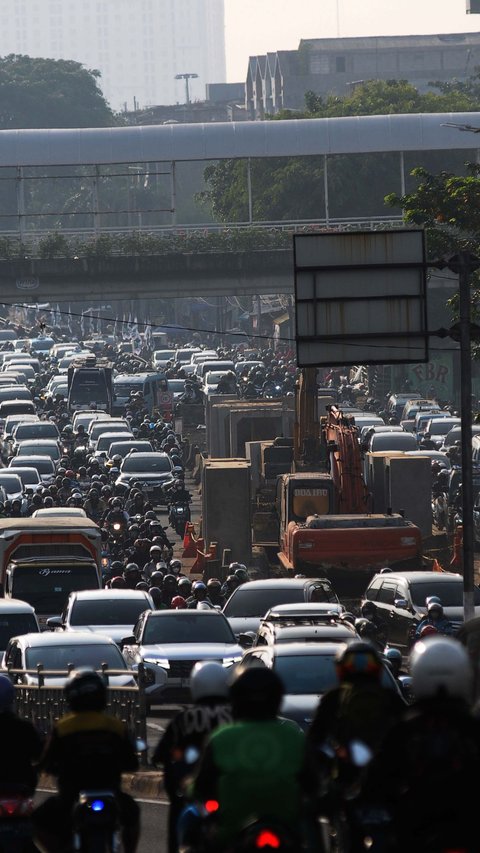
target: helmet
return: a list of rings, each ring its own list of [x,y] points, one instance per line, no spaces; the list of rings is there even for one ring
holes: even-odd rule
[[[244,565],[240,565],[235,569],[234,573],[239,582],[242,583],[248,581],[248,573],[246,568]]]
[[[360,618],[355,620],[354,627],[359,636],[366,640],[375,641],[377,634],[377,630],[375,624],[366,618]]]
[[[189,595],[191,591],[192,587],[192,583],[188,578],[183,577],[178,580],[177,586],[179,591],[181,591],[183,595]]]
[[[158,545],[152,545],[149,550],[149,553],[153,560],[155,558],[160,559],[162,552],[162,548]]]
[[[145,591],[149,592],[149,587],[147,583],[145,581],[141,581],[136,584],[135,589],[136,590]]]
[[[110,582],[110,589],[114,589],[118,588],[125,589],[126,586],[124,578],[121,576],[117,576],[112,578]]]
[[[182,564],[180,560],[179,559],[175,559],[171,561],[170,566],[170,570],[176,575],[180,573],[182,569]]]
[[[124,570],[124,574],[126,575],[131,574],[135,572],[140,572],[139,565],[133,562],[127,564]]]
[[[217,589],[221,589],[221,583],[219,579],[213,577],[208,580],[207,585],[207,589],[211,589],[213,588]]]
[[[441,616],[444,612],[443,607],[440,601],[434,601],[430,600],[427,604],[427,612],[430,616],[430,614],[435,613]]]
[[[171,607],[174,609],[183,609],[187,608],[187,604],[185,599],[182,596],[178,595],[172,598],[171,603]]]
[[[7,675],[1,674],[0,677],[0,712],[7,711],[13,704],[15,697],[15,689],[13,683]]]
[[[153,510],[148,510],[145,514],[145,520],[156,521],[158,521],[156,514]],[[143,494],[142,497],[143,499]]]
[[[234,718],[266,720],[274,718],[279,710],[283,694],[283,688],[281,680],[273,670],[260,665],[247,668],[243,667],[235,668],[229,692]]]
[[[230,563],[228,569],[229,574],[233,574],[237,568],[245,568],[244,564],[242,564],[236,561]]]
[[[171,591],[176,590],[177,586],[177,580],[174,574],[166,574],[163,579],[163,583],[164,589]]]
[[[190,675],[190,689],[193,702],[220,697],[226,700],[228,696],[228,671],[223,665],[216,661],[202,661],[195,664]]]
[[[112,575],[116,575],[117,573],[121,574],[124,569],[124,565],[120,560],[116,560],[111,563],[110,570]]]
[[[423,638],[430,635],[438,634],[438,630],[437,629],[434,625],[428,624],[422,627],[420,631],[420,637]]]
[[[207,591],[207,587],[206,586],[202,581],[195,581],[192,587],[192,591],[195,595],[195,593],[202,592],[202,593]]]
[[[388,648],[384,653],[385,659],[395,675],[399,673],[402,663],[402,655],[398,648]]]
[[[416,699],[434,698],[439,695],[445,694],[449,696],[470,700],[473,681],[473,674],[471,664],[466,649],[454,638],[439,635],[429,637],[416,643],[410,655],[410,671],[412,679],[412,688]]]
[[[361,606],[361,613],[364,618],[368,620],[372,618],[377,612],[377,608],[374,602],[367,599]]]
[[[150,579],[151,583],[155,586],[161,587],[163,584],[164,576],[162,572],[158,570],[155,571],[151,573]]]
[[[354,680],[358,677],[364,677],[379,680],[382,670],[382,661],[377,651],[371,643],[362,641],[355,641],[350,643],[338,652],[336,658],[336,665],[338,676],[340,681],[349,681]]]
[[[100,711],[104,709],[106,705],[106,687],[102,677],[93,669],[84,668],[72,671],[64,688],[64,693],[67,704],[72,711]]]

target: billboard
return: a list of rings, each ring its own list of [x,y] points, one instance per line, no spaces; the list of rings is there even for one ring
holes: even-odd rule
[[[294,236],[295,290],[297,356],[299,367],[368,364],[422,363],[428,361],[428,334],[426,304],[426,275],[424,231],[420,229],[401,229],[372,232],[329,232]]]

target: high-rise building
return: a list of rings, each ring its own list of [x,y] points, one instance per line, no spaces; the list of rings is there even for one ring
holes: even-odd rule
[[[224,21],[224,0],[0,0],[0,55],[18,54],[59,59],[72,59],[101,72],[100,86],[111,107],[117,110],[147,105],[181,103],[185,102],[185,80],[174,80],[177,74],[198,74],[197,78],[189,79],[189,93],[192,100],[205,98],[205,86],[209,83],[225,82],[226,76]]]

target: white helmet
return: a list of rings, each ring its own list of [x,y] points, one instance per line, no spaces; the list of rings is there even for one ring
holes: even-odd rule
[[[223,665],[216,661],[204,661],[196,663],[192,670],[190,678],[190,689],[192,698],[194,702],[211,697],[215,697],[228,698],[228,670]]]
[[[425,639],[416,642],[410,656],[410,672],[412,679],[412,689],[416,699],[432,698],[439,694],[445,694],[471,701],[472,696],[473,674],[472,668],[467,651],[459,641],[450,637],[438,635],[432,635]]]

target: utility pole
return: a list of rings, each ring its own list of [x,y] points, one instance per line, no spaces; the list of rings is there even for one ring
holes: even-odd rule
[[[473,495],[472,444],[472,392],[470,282],[471,273],[480,267],[480,259],[468,251],[461,251],[447,260],[446,266],[459,276],[459,321],[451,332],[451,336],[460,343],[461,379],[461,446],[462,468],[462,527],[463,549],[464,612],[464,622],[475,616],[474,597],[474,568]]]
[[[185,102],[187,105],[190,104],[189,81],[191,79],[197,79],[199,75],[196,73],[181,73],[174,76],[176,80],[185,79],[186,100]]]

